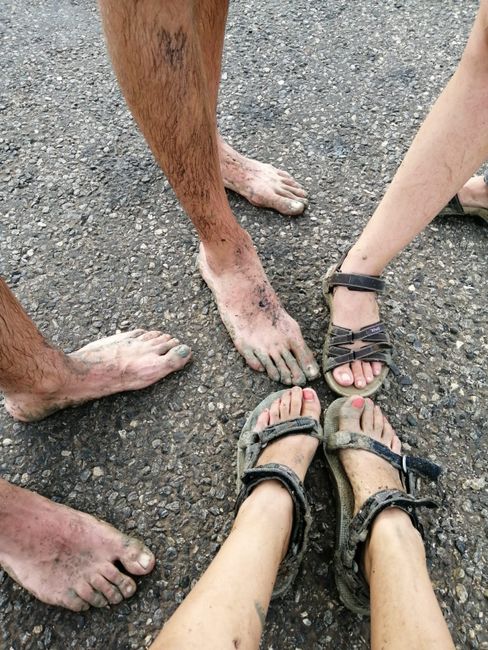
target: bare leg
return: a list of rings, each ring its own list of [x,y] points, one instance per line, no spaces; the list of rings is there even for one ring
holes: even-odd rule
[[[285,489],[278,482],[266,481],[257,486],[241,507],[231,533],[203,576],[164,627],[152,646],[152,650],[211,650],[229,648],[249,650],[258,648],[274,583],[280,563],[287,550],[293,515],[292,501]],[[289,436],[273,443],[263,451],[258,464],[273,462],[282,463],[290,467],[303,479],[317,447],[317,440],[304,436]],[[269,410],[263,413],[256,425],[261,428],[301,415],[320,418],[320,405],[314,390],[293,388],[289,396],[274,403]]]
[[[120,561],[128,572],[138,576],[149,573],[154,565],[154,556],[140,541],[126,536],[107,524],[91,516],[53,502],[27,490],[11,485],[0,479],[0,564],[11,577],[39,599],[48,604],[57,605],[76,611],[87,610],[90,605],[98,607],[119,603],[135,593],[136,587],[134,580],[117,569],[113,562]]]
[[[473,173],[488,157],[488,41],[485,36],[488,26],[488,0],[481,0],[480,9],[460,64],[454,75],[436,102],[414,140],[383,199],[342,265],[342,270],[347,273],[380,274],[388,263],[432,220]],[[339,286],[334,293],[334,324],[355,330],[377,321],[379,316],[374,294],[350,291]],[[340,366],[332,372],[339,385],[363,387],[380,372],[381,365],[356,361],[350,366]]]
[[[266,370],[271,378],[288,383],[301,383],[318,375],[318,367],[303,339],[297,323],[285,312],[265,275],[249,236],[237,223],[228,204],[220,168],[215,109],[217,97],[219,65],[208,63],[221,51],[227,4],[209,0],[196,3],[192,0],[161,2],[157,0],[100,0],[101,11],[113,64],[129,106],[152,150],[194,225],[201,240],[199,264],[202,275],[214,294],[222,319],[238,350],[254,370]],[[213,24],[217,27],[216,34],[211,33]]]
[[[172,372],[180,369],[191,359],[191,350],[176,339],[157,331],[148,332],[137,330],[109,337],[90,344],[75,352],[67,355],[49,345],[26,314],[4,281],[0,277],[0,390],[5,396],[5,405],[10,414],[17,419],[25,421],[39,420],[59,409],[122,391],[139,389],[149,386]]]
[[[373,649],[406,650],[413,648],[421,650],[454,649],[453,643],[436,598],[427,572],[423,542],[407,514],[399,509],[391,508],[377,515],[365,547],[364,564],[365,575],[370,585],[371,603],[371,632]],[[403,490],[398,471],[385,461],[368,452],[360,450],[342,450],[340,457],[353,489],[356,513],[368,497],[380,490],[387,488]],[[379,441],[397,453],[401,453],[401,444],[380,408],[370,400],[357,397],[348,400],[341,410],[340,430],[361,432]]]

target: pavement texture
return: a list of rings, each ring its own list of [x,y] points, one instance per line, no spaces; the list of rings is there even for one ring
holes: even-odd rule
[[[64,350],[73,350],[95,338],[140,326],[165,330],[193,347],[195,361],[181,372],[138,394],[125,394],[69,410],[32,426],[16,423],[0,410],[0,473],[5,479],[105,519],[124,531],[142,536],[158,557],[154,573],[139,581],[138,594],[124,605],[79,615],[39,603],[0,571],[0,648],[145,649],[196,581],[225,538],[233,519],[236,441],[247,412],[278,385],[247,368],[223,329],[209,291],[194,268],[198,239],[130,117],[108,63],[95,3],[91,0],[47,0],[10,2],[0,0],[3,74],[0,98],[2,182],[1,186],[0,271],[44,334]],[[319,358],[328,318],[321,294],[321,275],[365,225],[428,109],[456,67],[476,11],[475,0],[364,2],[337,0],[248,0],[232,3],[228,26],[220,107],[221,130],[238,150],[286,168],[310,189],[311,204],[305,216],[292,219],[254,208],[234,194],[229,197],[237,216],[252,235],[273,285]],[[423,517],[433,584],[458,648],[487,648],[486,339],[487,226],[474,218],[436,219],[389,267],[382,313],[396,344],[403,382],[389,381],[378,398],[408,448],[440,463],[446,468],[439,488],[426,488],[442,502],[438,511]],[[369,622],[351,614],[339,603],[331,569],[335,515],[323,459],[319,453],[307,478],[316,515],[309,548],[293,592],[270,607],[262,647],[269,650],[361,649],[369,647]],[[314,384],[325,406],[334,398],[321,379]]]

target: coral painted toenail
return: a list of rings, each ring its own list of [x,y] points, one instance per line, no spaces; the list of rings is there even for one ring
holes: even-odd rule
[[[363,397],[357,397],[352,401],[352,405],[356,408],[361,408],[363,407],[365,402]]]
[[[309,401],[314,399],[314,397],[315,395],[313,390],[309,388],[305,388],[304,390],[303,388],[303,395],[304,399]]]

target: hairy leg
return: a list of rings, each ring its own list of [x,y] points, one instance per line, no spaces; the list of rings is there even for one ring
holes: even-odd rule
[[[393,258],[432,220],[473,173],[488,157],[488,41],[486,34],[488,27],[488,0],[483,0],[462,59],[454,75],[434,105],[415,138],[384,197],[342,265],[343,272],[378,275]],[[334,324],[355,330],[379,320],[378,308],[373,294],[350,291],[342,286],[334,290]],[[379,374],[379,366],[354,361],[352,366],[340,366],[333,371],[336,382],[346,386],[354,384],[360,388],[371,382],[374,374]]]
[[[279,565],[287,550],[293,517],[292,501],[289,495],[279,482],[265,481],[257,486],[241,506],[231,533],[201,579],[166,624],[152,646],[152,650],[210,650],[229,648],[244,650],[257,650]],[[282,463],[292,468],[302,480],[314,455],[318,442],[310,437],[296,435],[281,439],[269,445],[261,455],[258,464]],[[294,388],[262,414],[257,422],[257,430],[301,415],[320,418],[320,405],[314,390]]]
[[[284,310],[266,277],[248,234],[238,225],[228,203],[220,169],[215,112],[220,64],[215,64],[215,57],[221,51],[227,4],[209,0],[199,3],[189,0],[161,2],[157,0],[99,0],[109,49],[118,78],[130,108],[153,152],[192,221],[202,242],[199,265],[203,277],[213,292],[222,318],[237,348],[252,368],[267,372],[274,379],[289,383],[302,383],[318,375],[318,367],[304,342],[297,324]],[[216,33],[209,33],[214,25]]]
[[[420,535],[405,512],[395,508],[382,511],[374,520],[370,534],[365,544],[364,567],[365,576],[370,585],[372,649],[405,650],[415,648],[420,650],[455,649],[434,593],[427,570],[423,543]],[[339,453],[353,490],[356,513],[368,497],[380,490],[388,489],[403,490],[398,471],[386,461],[366,451],[347,449]],[[340,419],[340,430],[362,433],[385,445],[397,454],[401,454],[401,443],[380,408],[370,400],[357,397],[347,400],[341,410]]]
[[[122,534],[109,525],[91,516],[53,502],[37,494],[10,484],[0,478],[0,564],[13,579],[45,603],[65,607],[74,611],[87,610],[89,606],[100,607],[121,602],[135,593],[136,585],[133,579],[118,569],[114,562],[121,562],[127,572],[137,575],[149,574],[154,565],[154,555],[139,541]]]
[[[4,393],[6,409],[18,420],[29,421],[41,419],[59,409],[118,392],[143,388],[149,386],[170,373],[183,367],[191,359],[191,349],[159,331],[147,332],[140,330],[117,335],[92,343],[73,353],[66,354],[50,345],[43,337],[29,318],[4,281],[0,277],[0,391]]]

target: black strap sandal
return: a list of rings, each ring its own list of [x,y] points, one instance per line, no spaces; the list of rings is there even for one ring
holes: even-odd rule
[[[383,323],[379,321],[355,331],[334,325],[333,306],[332,294],[335,287],[342,286],[354,291],[367,291],[379,294],[383,292],[386,282],[378,276],[344,273],[340,269],[349,250],[349,248],[336,265],[330,268],[324,279],[323,288],[324,295],[328,303],[330,315],[329,325],[323,350],[323,370],[327,384],[335,393],[345,396],[358,395],[366,397],[376,392],[381,387],[390,369],[397,376],[399,372],[392,359],[393,348]],[[332,371],[339,366],[351,363],[356,360],[381,362],[383,366],[381,373],[362,389],[352,386],[342,386],[334,379]],[[346,346],[358,341],[365,343],[362,347],[353,350]]]
[[[374,520],[378,514],[387,508],[399,508],[409,515],[415,528],[423,535],[423,531],[416,515],[416,510],[421,507],[435,508],[438,504],[432,500],[415,497],[415,483],[420,476],[432,481],[437,480],[442,470],[440,466],[429,460],[407,455],[399,455],[377,441],[363,434],[339,430],[339,413],[346,399],[342,398],[333,402],[327,410],[324,420],[325,439],[324,450],[335,488],[337,512],[336,547],[334,558],[335,579],[341,600],[347,608],[358,614],[369,615],[369,587],[362,573],[361,566],[362,550]],[[354,508],[354,499],[352,489],[337,453],[341,449],[363,449],[375,454],[386,460],[399,470],[407,492],[390,489],[379,491],[366,500],[357,514],[353,516]]]
[[[488,209],[480,207],[473,207],[463,206],[459,198],[458,194],[456,194],[441,211],[438,216],[463,216],[467,215],[479,217],[488,223]],[[485,184],[488,185],[488,168],[483,175]]]
[[[255,431],[256,421],[261,413],[286,391],[279,391],[270,395],[257,406],[248,418],[241,433],[238,444],[238,496],[235,509],[236,514],[243,502],[258,484],[267,480],[277,480],[287,489],[293,501],[294,507],[293,525],[288,550],[279,570],[272,598],[284,595],[293,582],[297,574],[306,549],[309,531],[312,521],[311,511],[303,484],[292,469],[282,464],[270,463],[256,467],[260,454],[269,443],[285,436],[294,435],[309,435],[323,441],[323,431],[318,421],[308,417],[300,417],[268,427],[262,431]]]

